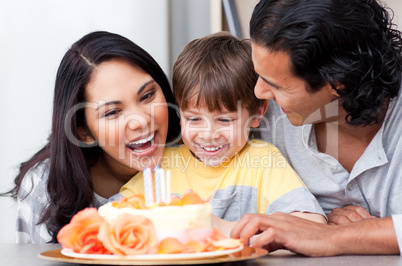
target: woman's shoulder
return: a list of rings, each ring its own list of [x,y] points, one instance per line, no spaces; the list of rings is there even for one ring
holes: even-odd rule
[[[21,186],[18,194],[18,198],[22,198],[27,196],[28,194],[32,193],[38,196],[43,197],[46,193],[47,181],[49,173],[49,159],[47,159],[38,163],[28,170],[23,179],[21,183]]]
[[[43,211],[45,209],[49,202],[47,190],[47,182],[49,171],[49,163],[48,159],[34,165],[25,175],[22,180],[21,185],[18,191],[17,200],[17,243],[45,243],[51,240],[49,233],[45,224],[40,222]]]
[[[50,167],[49,159],[45,159],[45,160],[36,164],[30,169],[29,169],[24,177],[23,182],[29,179],[31,179],[35,181],[40,180],[43,178],[47,178],[47,177],[49,173],[49,165]]]

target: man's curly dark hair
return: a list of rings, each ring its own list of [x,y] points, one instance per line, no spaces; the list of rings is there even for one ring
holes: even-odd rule
[[[295,76],[302,78],[309,84],[309,92],[313,93],[320,90],[328,82],[340,95],[342,106],[347,113],[346,122],[354,126],[365,126],[381,122],[381,116],[387,103],[398,94],[401,81],[401,50],[402,44],[401,33],[392,22],[393,13],[375,0],[261,0],[254,9],[250,23],[250,35],[253,42],[268,49],[273,52],[282,51],[289,53],[291,60],[291,70]],[[340,88],[335,87],[337,83],[343,84]]]

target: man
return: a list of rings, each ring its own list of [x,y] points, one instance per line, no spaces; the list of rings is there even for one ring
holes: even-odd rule
[[[250,32],[254,67],[259,76],[255,91],[258,98],[271,99],[262,134],[263,138],[269,140],[281,150],[328,214],[328,226],[306,221],[285,214],[277,213],[273,215],[245,215],[232,230],[231,236],[248,239],[256,233],[261,233],[255,240],[254,245],[273,250],[283,247],[298,253],[313,256],[325,256],[343,254],[400,254],[402,247],[402,174],[400,166],[402,158],[402,142],[399,138],[402,127],[402,98],[400,94],[401,76],[401,53],[402,41],[400,32],[392,28],[390,15],[380,3],[374,0],[261,0],[254,10],[250,23]]]

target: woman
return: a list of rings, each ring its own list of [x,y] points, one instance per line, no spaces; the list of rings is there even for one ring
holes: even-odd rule
[[[56,237],[58,232],[78,211],[90,206],[98,207],[110,197],[118,192],[121,186],[140,170],[157,165],[162,156],[166,141],[177,140],[180,130],[179,120],[174,109],[167,107],[175,104],[168,80],[159,66],[148,53],[129,40],[119,35],[106,32],[92,32],[79,40],[66,52],[57,72],[54,95],[52,128],[48,143],[28,161],[21,164],[19,173],[15,180],[15,187],[10,193],[18,201],[17,242],[30,243],[57,242]]]

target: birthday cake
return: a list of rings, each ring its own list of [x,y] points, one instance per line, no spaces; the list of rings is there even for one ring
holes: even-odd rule
[[[144,200],[141,194],[115,202],[111,202],[99,208],[98,212],[108,223],[113,223],[123,215],[137,215],[145,217],[151,221],[157,234],[158,242],[168,237],[173,237],[184,243],[193,240],[199,241],[205,238],[206,235],[211,234],[212,230],[211,223],[211,216],[212,208],[208,201],[202,200],[196,193],[187,193],[182,198],[173,200],[168,204],[156,204],[150,207],[145,207]]]
[[[151,206],[146,205],[144,195],[137,195],[106,204],[98,209],[88,208],[76,214],[72,219],[70,223],[61,229],[57,237],[64,249],[71,250],[76,253],[126,255],[183,253],[206,252],[241,248],[242,244],[237,240],[228,238],[215,228],[211,228],[211,206],[208,201],[202,200],[197,194],[190,192],[180,198],[174,199],[167,203],[162,202]]]

